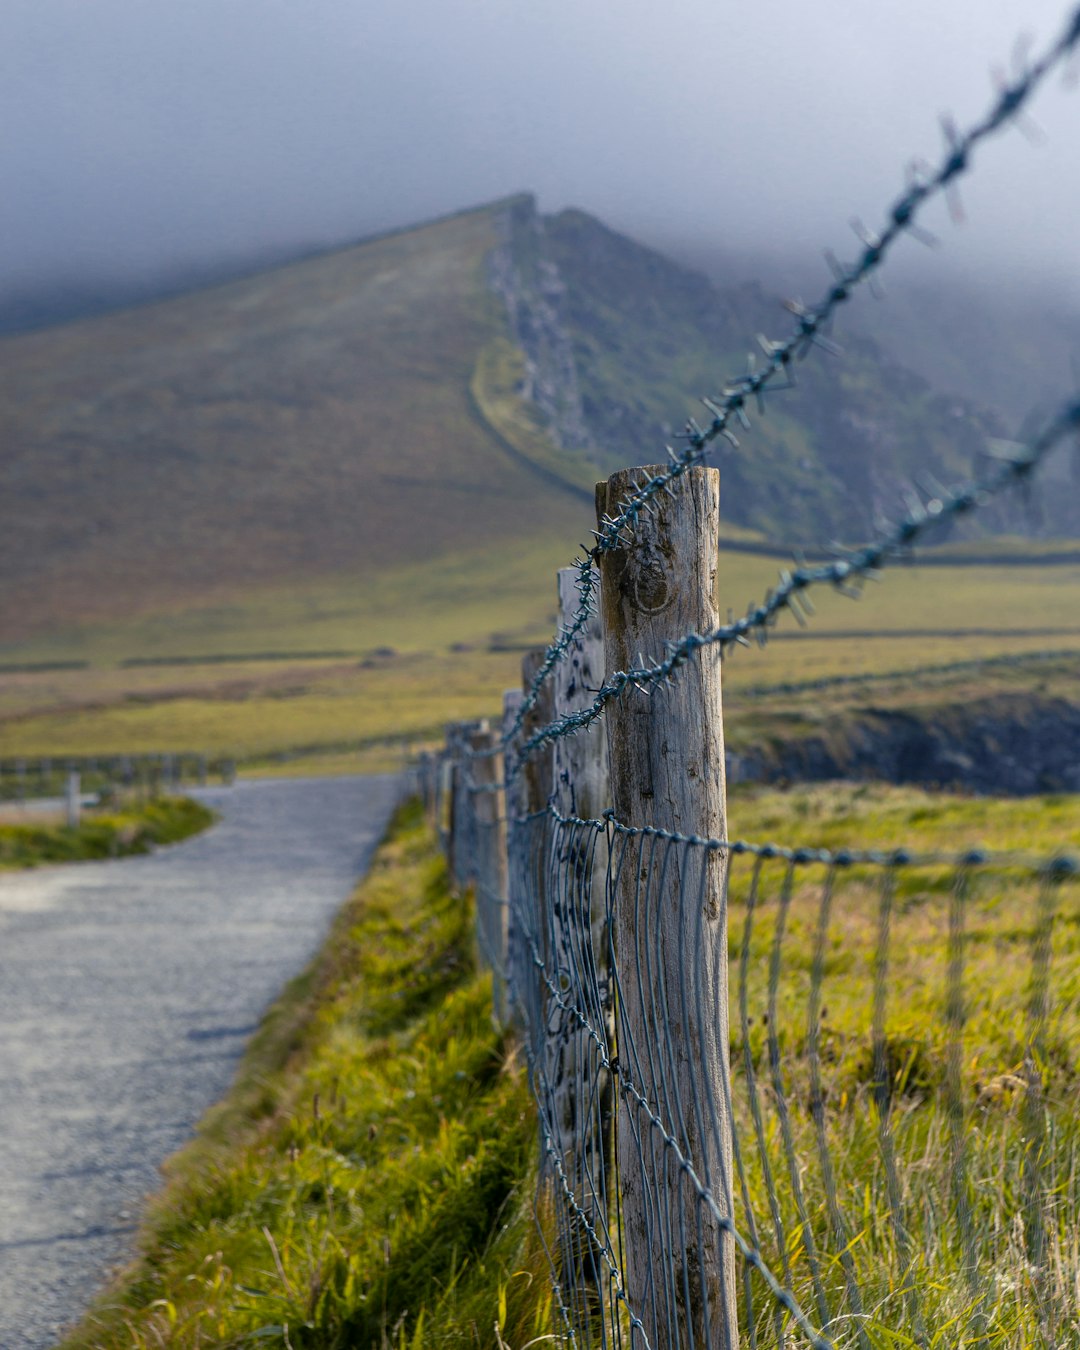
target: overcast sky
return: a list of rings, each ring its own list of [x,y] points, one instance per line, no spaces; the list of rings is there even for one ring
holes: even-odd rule
[[[189,267],[342,241],[531,187],[547,210],[576,204],[649,241],[699,241],[820,255],[824,247],[851,251],[850,217],[878,221],[912,157],[940,154],[939,113],[949,110],[964,124],[987,107],[991,66],[1010,59],[1018,34],[1030,33],[1038,50],[1061,28],[1067,8],[1054,0],[667,0],[5,0],[0,76],[0,292],[108,277],[164,278]],[[958,232],[935,212],[950,265],[977,265],[1005,278],[1022,267],[1064,277],[1080,274],[1080,91],[1066,92],[1058,78],[1033,108],[1049,142],[1036,149],[1014,130],[985,148],[963,196],[969,222]]]

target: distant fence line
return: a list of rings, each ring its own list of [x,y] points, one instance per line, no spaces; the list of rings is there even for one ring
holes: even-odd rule
[[[0,760],[0,802],[20,802],[35,798],[57,796],[66,793],[71,775],[77,775],[85,790],[116,788],[155,792],[178,790],[184,786],[204,786],[214,777],[229,783],[236,775],[235,759],[188,752],[159,752],[154,754],[87,756],[21,756]]]
[[[0,758],[0,802],[54,795],[61,791],[69,773],[78,773],[88,787],[137,787],[151,785],[162,790],[204,785],[213,778],[230,783],[241,768],[269,764],[286,765],[296,759],[385,749],[407,763],[416,739],[434,739],[435,731],[431,729],[405,733],[397,732],[308,743],[274,751],[223,754],[186,751],[158,751],[133,754],[57,755],[25,755]]]

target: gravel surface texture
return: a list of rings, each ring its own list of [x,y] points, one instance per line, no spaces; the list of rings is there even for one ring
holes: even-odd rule
[[[188,1138],[201,1115],[227,1089],[249,1034],[270,1002],[315,953],[337,909],[364,871],[398,795],[399,782],[391,777],[251,781],[194,793],[223,815],[221,823],[197,838],[147,857],[0,875],[0,1350],[33,1350],[54,1345],[62,1329],[81,1314],[111,1269],[126,1258],[143,1199],[157,1184],[159,1164]]]

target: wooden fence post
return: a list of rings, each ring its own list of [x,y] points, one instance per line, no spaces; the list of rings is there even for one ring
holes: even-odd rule
[[[559,946],[557,971],[565,971],[579,986],[580,970],[574,978],[588,936],[591,961],[602,1005],[608,1002],[608,936],[606,930],[606,906],[607,836],[566,827],[554,833],[555,863],[563,885],[554,903]],[[565,817],[597,819],[611,806],[608,747],[603,728],[597,726],[553,741],[553,797],[556,810]],[[604,677],[604,644],[600,614],[590,617],[552,673],[554,716],[558,717],[580,711],[591,703]],[[565,629],[573,623],[579,607],[578,568],[561,568],[557,574],[559,624]],[[581,1148],[580,1120],[576,1132],[569,1120],[576,1114],[573,1102],[567,1102],[568,1145],[575,1132],[579,1135],[577,1146]],[[580,1011],[592,1021],[599,1011],[589,1004]],[[573,912],[562,912],[563,900],[577,907]],[[593,1083],[589,1082],[590,1096],[594,1095]]]
[[[434,823],[435,795],[434,772],[434,758],[428,750],[420,751],[416,767],[416,778],[424,819],[430,824]]]
[[[610,806],[610,792],[607,742],[601,728],[593,725],[589,730],[553,741],[553,774],[556,806],[562,814],[594,819]],[[591,704],[604,675],[604,649],[601,619],[598,614],[589,620],[570,646],[565,658],[552,671],[555,717],[579,711]],[[571,567],[558,570],[557,577],[560,624],[566,628],[572,623],[579,607],[578,568]]]
[[[523,820],[526,810],[524,778],[515,760],[521,743],[521,731],[510,735],[525,695],[515,687],[504,692],[501,730],[503,738],[509,738],[504,745],[504,765],[507,859],[507,999],[510,1015],[520,1023],[522,980],[525,968],[525,936],[521,930],[522,907],[527,895],[523,885],[526,830]]]
[[[609,1058],[614,1056],[606,893],[608,849],[607,832],[553,823],[553,866],[557,883],[552,900],[552,979],[567,988],[573,1013],[554,1007],[548,1019],[546,1052],[548,1077],[554,1100],[554,1126],[565,1173],[594,1232],[604,1233],[608,1225],[608,1184],[612,1163],[612,1085],[597,1044],[583,1022],[604,1040]],[[597,726],[553,741],[554,806],[561,816],[595,820],[611,805],[607,740],[602,727]],[[589,618],[552,674],[555,717],[578,712],[590,705],[604,677],[604,645],[600,614]],[[584,1282],[568,1281],[582,1299],[599,1296],[603,1308],[607,1283],[603,1257],[584,1227],[573,1225],[571,1250],[562,1255],[578,1267]],[[579,569],[571,566],[557,572],[559,622],[564,631],[572,625],[580,608]]]
[[[507,829],[503,778],[504,757],[500,747],[500,732],[488,729],[484,728],[470,737],[470,748],[479,754],[471,760],[472,806],[475,834],[474,874],[477,919],[482,955],[493,971],[494,1017],[497,1025],[504,1025],[507,1019],[506,981],[508,922]]]
[[[552,789],[552,749],[549,741],[530,751],[519,770],[520,814],[530,819],[517,830],[514,846],[515,887],[519,888],[520,904],[515,917],[515,936],[521,943],[525,966],[529,971],[528,984],[519,991],[534,1061],[543,1053],[546,993],[534,965],[537,960],[547,965],[549,953],[550,902],[549,898],[551,821],[546,812]],[[523,718],[519,746],[552,721],[554,710],[553,688],[550,679],[540,687],[536,701]],[[538,647],[527,652],[522,659],[523,701],[527,697],[546,656],[546,649]]]
[[[458,890],[464,889],[475,875],[475,828],[474,793],[470,790],[474,781],[473,772],[474,761],[469,753],[474,735],[488,732],[488,721],[482,720],[451,724],[447,729],[447,750],[451,765],[449,776],[449,819],[447,857],[451,881]]]
[[[545,809],[552,791],[553,759],[551,742],[532,750],[522,768],[525,809],[530,814]],[[540,688],[536,702],[523,719],[522,740],[527,741],[540,729],[552,721],[554,716],[553,686],[549,680]],[[534,648],[524,654],[522,661],[522,677],[523,691],[527,695],[546,657],[546,648]]]
[[[634,1100],[641,1093],[710,1191],[722,1215],[731,1218],[732,1162],[728,1049],[726,850],[649,847],[644,839],[615,841],[626,852],[614,863],[618,880],[614,914],[619,1066],[617,1137],[627,1297],[655,1348],[691,1344],[734,1350],[737,1343],[736,1249],[673,1160],[656,1168],[656,1130]],[[615,819],[631,827],[651,826],[687,835],[726,837],[725,769],[719,649],[705,646],[675,674],[672,685],[627,690],[605,709]],[[600,557],[607,676],[662,659],[666,643],[719,626],[715,589],[718,563],[719,473],[695,467],[639,517],[631,540]],[[597,488],[597,518],[615,512],[641,479],[662,469],[623,469]]]
[[[453,784],[453,762],[451,754],[448,729],[446,743],[439,753],[437,761],[435,823],[441,849],[447,860],[448,872],[452,876],[452,869],[450,868]]]
[[[67,774],[65,795],[66,821],[68,827],[74,829],[79,826],[81,817],[81,779],[79,771],[75,769],[70,769]]]
[[[464,723],[454,723],[447,726],[446,739],[445,805],[446,815],[446,845],[445,849],[449,877],[454,887],[460,889],[459,856],[464,848],[464,840],[460,836],[462,809],[463,766],[460,759],[464,732]]]

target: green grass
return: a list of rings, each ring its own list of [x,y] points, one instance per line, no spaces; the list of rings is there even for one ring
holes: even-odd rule
[[[472,906],[451,894],[429,833],[413,804],[400,812],[368,878],[340,917],[321,955],[268,1014],[230,1094],[167,1169],[168,1182],[142,1227],[137,1259],[63,1349],[266,1345],[286,1347],[513,1346],[556,1339],[549,1280],[532,1220],[536,1121],[512,1038],[491,1028],[491,982],[473,969]],[[965,1277],[965,1250],[951,1210],[950,1041],[946,1011],[950,874],[938,866],[900,874],[893,899],[884,1056],[888,1127],[914,1259],[903,1260],[893,1230],[881,1132],[886,1118],[871,1029],[881,889],[865,867],[845,872],[822,925],[822,868],[808,869],[790,891],[775,1002],[769,1017],[768,978],[785,869],[779,861],[764,865],[750,934],[746,860],[734,864],[730,897],[734,1106],[761,1247],[775,1272],[790,1263],[793,1289],[811,1313],[814,1301],[806,1244],[783,1154],[770,1054],[784,1084],[804,1199],[840,1346],[856,1342],[821,1170],[807,1011],[812,970],[818,960],[825,980],[817,1029],[819,1088],[846,1244],[865,1302],[864,1329],[871,1346],[1046,1346],[1041,1319],[1057,1318],[1056,1345],[1079,1343],[1069,1309],[1080,1261],[1068,1218],[1080,1202],[1080,939],[1072,891],[1065,891],[1053,935],[1053,1006],[1039,1062],[1048,1129],[1041,1161],[1047,1261],[1033,1267],[1023,1215],[1031,1129],[1022,1073],[1038,889],[1007,869],[973,890],[966,905],[966,1014],[956,1081],[965,1127],[975,1273]],[[1072,797],[993,801],[882,786],[831,785],[784,791],[747,787],[731,793],[732,833],[810,847],[964,849],[981,844],[1045,854],[1080,845],[1080,807]],[[762,1131],[787,1240],[775,1238],[747,1091],[746,1050],[762,1083]],[[755,1294],[761,1344],[774,1335],[773,1302],[760,1286]],[[739,1024],[739,962],[744,938],[748,942],[747,1030]],[[911,1288],[916,1287],[926,1335],[914,1322]]]
[[[184,797],[162,797],[152,801],[115,810],[86,813],[76,828],[55,824],[0,823],[0,870],[23,869],[41,865],[111,858],[149,853],[154,847],[180,842],[209,827],[215,819],[214,813],[200,803]]]
[[[856,866],[841,872],[829,890],[824,866],[802,867],[789,888],[785,863],[763,863],[750,909],[752,866],[736,858],[730,888],[734,1102],[753,1209],[766,1258],[777,1273],[790,1263],[794,1291],[814,1319],[815,1300],[805,1233],[813,1234],[838,1344],[857,1344],[841,1250],[862,1289],[864,1330],[871,1346],[1039,1346],[1080,1344],[1074,1310],[1080,1259],[1073,1228],[1080,1201],[1080,1016],[1076,999],[1080,956],[1075,884],[1061,888],[1053,927],[1040,929],[1040,882],[1008,866],[980,875],[957,909],[952,868],[927,866],[899,870],[891,890],[883,890],[883,870]],[[875,785],[833,785],[784,791],[745,788],[731,795],[732,833],[795,847],[909,849],[956,853],[980,845],[1043,856],[1080,849],[1080,802],[1073,796],[990,801]],[[1043,931],[1051,945],[1050,1011],[1046,1023],[1032,1031],[1033,961]],[[884,896],[891,897],[881,1041],[875,1052],[873,1010]],[[777,1087],[782,1084],[807,1218],[804,1231],[784,1155]],[[953,1205],[957,1119],[966,1155],[964,1193],[970,1217],[967,1245]],[[895,1157],[896,1192],[911,1257],[906,1258],[893,1226],[887,1151]],[[961,961],[963,999],[950,1030],[949,961]],[[821,1144],[830,1155],[843,1237],[830,1215]],[[747,1058],[760,1085],[761,1140],[758,1145],[748,1089]],[[781,1243],[772,1220],[762,1157],[767,1157],[785,1235]],[[760,1334],[772,1335],[772,1303],[759,1288]],[[810,998],[815,964],[822,976],[817,1018]],[[740,1019],[743,944],[746,950],[745,1025]],[[965,937],[950,939],[950,924],[960,920]],[[820,1134],[812,1105],[822,1102]],[[768,986],[775,961],[775,997]]]
[[[899,847],[955,852],[976,848],[1025,851],[1048,857],[1058,851],[1080,850],[1080,798],[1071,795],[1013,798],[972,797],[883,784],[834,783],[778,789],[745,784],[731,791],[728,801],[731,836],[759,842],[778,841],[792,847],[828,848],[855,847],[889,850]]]
[[[471,905],[448,891],[445,869],[414,804],[399,812],[365,882],[340,916],[319,958],[268,1013],[230,1094],[202,1125],[197,1140],[169,1164],[167,1185],[142,1226],[137,1260],[65,1344],[66,1349],[266,1345],[286,1347],[497,1346],[496,1329],[515,1348],[550,1330],[551,1300],[532,1217],[534,1119],[523,1070],[509,1037],[491,1027],[491,981],[474,970]]]

